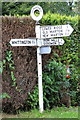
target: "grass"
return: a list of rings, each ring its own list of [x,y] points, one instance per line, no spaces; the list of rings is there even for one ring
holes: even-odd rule
[[[72,107],[68,108],[64,107],[56,107],[51,110],[47,110],[42,113],[40,113],[37,109],[27,112],[20,112],[20,114],[16,115],[6,115],[5,113],[4,117],[7,118],[78,118],[78,107]]]

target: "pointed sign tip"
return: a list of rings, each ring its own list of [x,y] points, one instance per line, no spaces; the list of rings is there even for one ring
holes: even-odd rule
[[[9,43],[12,47],[11,41],[10,39]]]

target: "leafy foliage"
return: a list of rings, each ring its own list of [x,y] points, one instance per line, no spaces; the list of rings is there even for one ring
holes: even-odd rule
[[[10,97],[7,93],[3,93],[1,94],[0,95],[0,99],[6,98],[10,98]]]
[[[29,110],[33,109],[38,108],[39,104],[38,99],[38,86],[35,86],[35,89],[32,94],[29,92],[28,95],[29,96],[26,102],[27,102],[27,110]]]
[[[48,12],[49,10],[51,13],[55,13],[65,15],[63,14],[69,15],[69,14],[73,15],[77,14],[71,9],[74,8],[72,7],[76,8],[76,4],[74,4],[74,7],[73,5],[73,2],[3,2],[2,5],[2,15],[30,15],[30,11],[33,6],[38,4],[39,5],[43,8],[44,14]]]
[[[1,60],[0,62],[0,74],[2,74],[3,69],[3,65]]]
[[[5,60],[7,64],[8,69],[9,68],[11,75],[12,82],[12,86],[16,86],[16,79],[14,75],[14,70],[13,72],[14,68],[14,62],[12,56],[12,51],[8,50],[6,52],[6,60]]]
[[[60,62],[55,62],[57,61],[53,60],[51,61],[45,66],[45,70],[43,74],[43,86],[44,96],[43,94],[44,98],[44,105],[45,109],[50,108],[52,108],[54,106],[59,106],[61,105],[61,101],[60,98],[62,94],[60,92],[61,89],[65,86],[66,89],[70,87],[70,84],[68,80],[66,80],[66,69],[65,65],[64,65]],[[27,101],[27,105],[29,102],[30,108],[37,108],[38,106],[38,87],[35,87],[35,89],[31,95],[29,92],[29,97]]]
[[[68,80],[66,77],[66,66],[62,63],[59,61],[60,62],[56,62],[56,60],[52,59],[54,60],[49,61],[47,65],[45,67],[45,71],[43,73],[43,92],[44,96],[43,94],[44,99],[43,97],[44,101],[44,109],[48,109],[48,108],[50,109],[54,107],[55,106],[61,106],[64,104],[61,101],[61,100],[64,96],[64,94],[69,94],[70,97],[71,95],[71,105],[78,105],[77,96],[78,91],[77,90],[78,78],[76,70],[76,68],[74,68],[74,65],[70,65],[71,69],[71,73],[70,76],[71,76]],[[38,88],[37,85],[32,93],[29,93],[29,96],[27,102],[28,105],[26,106],[29,107],[31,109],[38,108]],[[75,73],[74,71],[75,69]]]
[[[65,65],[64,65],[60,62],[56,62],[54,59],[52,62],[51,60],[47,66],[46,65],[46,70],[43,74],[43,85],[44,83],[43,87],[45,96],[45,98],[48,100],[44,102],[48,102],[45,104],[49,106],[45,106],[46,107],[50,106],[48,107],[53,108],[51,107],[56,106],[60,105],[60,101],[61,103],[60,98],[60,91],[64,84],[65,84],[65,87],[68,88],[69,88],[69,85],[68,80],[66,83],[66,77],[65,79],[66,73]]]

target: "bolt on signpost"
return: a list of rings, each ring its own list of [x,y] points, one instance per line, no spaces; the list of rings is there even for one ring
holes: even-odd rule
[[[36,38],[19,39],[11,39],[10,44],[13,46],[36,46],[37,48],[37,58],[38,74],[38,80],[39,96],[39,109],[41,113],[42,113],[44,109],[43,108],[43,94],[42,79],[42,54],[48,54],[52,51],[51,50],[50,46],[57,45],[62,45],[64,44],[64,40],[61,38],[56,38],[54,37],[59,37],[68,36],[73,32],[73,28],[68,24],[69,25],[55,25],[57,26],[50,25],[44,26],[40,26],[39,21],[42,18],[43,14],[43,10],[39,5],[35,5],[31,10],[31,15],[32,17],[36,22],[35,30],[36,34]],[[35,14],[35,11],[39,11],[40,15],[39,13],[39,16],[36,16]]]

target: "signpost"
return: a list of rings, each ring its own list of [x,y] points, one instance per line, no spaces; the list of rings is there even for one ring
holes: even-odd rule
[[[54,40],[54,37],[59,37],[68,36],[73,32],[73,28],[68,24],[69,25],[59,25],[53,26],[49,25],[45,26],[40,26],[39,21],[42,18],[43,14],[43,10],[39,5],[35,5],[31,10],[31,15],[32,17],[36,22],[35,30],[36,34],[36,38],[19,39],[11,39],[10,44],[13,46],[36,46],[37,48],[37,58],[38,74],[38,80],[39,96],[39,108],[41,113],[42,113],[44,109],[43,106],[43,94],[42,79],[42,54],[48,54],[52,51],[51,50],[50,46],[57,45],[62,45],[64,44],[64,40],[61,38],[55,38]],[[39,13],[39,16],[36,16],[35,14],[35,11],[39,11],[40,15]]]

